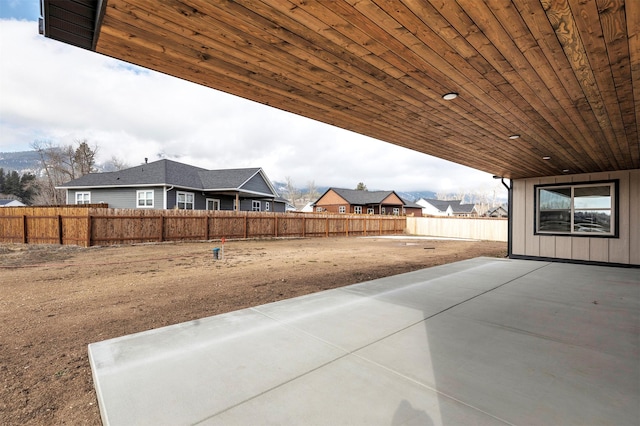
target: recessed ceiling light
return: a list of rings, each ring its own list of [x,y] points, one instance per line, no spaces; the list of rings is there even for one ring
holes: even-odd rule
[[[452,92],[445,94],[441,97],[445,100],[452,100],[458,97],[458,93]]]
[[[562,172],[564,173],[568,173],[571,171],[568,169],[563,169]]]
[[[510,135],[509,138],[510,139],[516,139],[520,138],[520,135],[518,134],[512,134],[514,135]]]
[[[541,158],[544,160],[549,160],[552,158],[549,156],[545,156]]]

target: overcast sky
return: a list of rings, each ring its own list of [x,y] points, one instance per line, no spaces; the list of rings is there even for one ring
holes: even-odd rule
[[[370,189],[406,191],[425,190],[441,191],[476,190],[489,191],[502,186],[488,174],[236,97],[48,39],[38,33],[39,0],[0,0],[0,152],[30,151],[33,141],[47,141],[59,146],[85,139],[99,147],[98,161],[106,161],[114,156],[132,166],[143,162],[146,156],[150,161],[166,158],[210,169],[252,167],[262,167],[271,180],[284,181],[287,176],[299,187],[305,187],[310,180],[318,186],[330,186],[354,189],[360,181]]]

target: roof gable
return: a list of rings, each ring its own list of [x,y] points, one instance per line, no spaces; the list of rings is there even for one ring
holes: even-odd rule
[[[399,196],[393,191],[370,191],[356,190],[337,188],[329,188],[331,189],[351,205],[391,204],[403,205],[404,204]]]

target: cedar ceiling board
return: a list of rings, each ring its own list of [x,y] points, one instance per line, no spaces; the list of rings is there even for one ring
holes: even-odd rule
[[[425,102],[430,107],[434,100],[441,104],[440,94],[434,95],[434,91],[426,91],[423,96],[418,96],[425,86],[424,84],[416,84],[413,79],[407,75],[416,69],[411,68],[396,72],[390,76],[394,75],[401,76],[396,81],[405,83],[406,87],[399,89],[403,92],[396,95],[404,99],[408,99],[412,105],[417,105],[418,109],[413,112],[419,117],[424,111]],[[394,71],[390,66],[395,58],[390,55],[390,49],[383,48],[373,52],[375,56],[368,53],[362,56],[367,59],[381,57],[384,59],[390,59],[389,66],[384,68],[388,73]],[[349,41],[342,44],[346,50],[353,46],[361,47],[358,43],[368,43],[366,47],[371,48],[372,41],[367,42],[368,36],[364,38],[356,38],[356,43]],[[439,113],[436,104],[436,109],[428,112],[436,118],[438,123],[446,123],[451,121],[446,117]],[[334,31],[326,25],[324,27],[319,22],[315,27],[311,27],[312,30],[327,34]],[[387,86],[394,83],[394,79],[384,78]],[[279,1],[274,4],[285,8],[287,3]],[[468,111],[458,109],[462,117]],[[296,7],[294,15],[296,16],[300,15],[299,9]],[[369,78],[369,82],[375,85],[376,81]],[[469,134],[478,134],[474,128]],[[476,121],[477,126],[485,123],[481,121]],[[341,3],[332,3],[332,7],[336,7]],[[325,14],[331,14],[332,12],[326,9]],[[346,25],[335,25],[338,29],[342,26],[346,27]],[[487,133],[492,130],[485,127]],[[370,77],[369,73],[362,78]],[[408,98],[414,96],[416,100]],[[381,87],[380,90],[385,90],[385,87]],[[435,85],[432,80],[430,85]],[[480,114],[480,109],[475,111]],[[453,106],[450,110],[455,110]],[[353,33],[347,35],[353,36]],[[357,62],[352,60],[351,63]],[[334,37],[332,41],[336,41]],[[399,64],[396,60],[395,64]],[[313,50],[318,52],[318,49]],[[337,16],[335,18],[341,18]]]
[[[538,42],[539,38],[536,38],[524,20],[519,10],[516,10],[515,5],[510,4],[508,7],[502,8],[495,6],[496,5],[499,0],[491,0],[488,4],[494,6],[492,9],[499,22],[510,22],[503,28],[509,33],[510,37],[522,52],[533,68],[548,86],[550,93],[554,93],[559,100],[560,104],[564,110],[573,110],[576,115],[580,115],[580,109],[575,107],[570,96],[552,64],[548,61],[549,55],[545,54],[543,47]],[[585,154],[581,144],[572,144],[569,150],[575,158],[579,151],[584,159]],[[575,76],[572,74],[565,76],[571,81],[575,81]],[[586,130],[584,125],[579,126],[583,132]],[[545,14],[540,8],[539,13]],[[579,85],[574,87],[579,89]]]
[[[477,74],[472,71],[465,73],[477,84],[492,98],[494,106],[505,108],[505,115],[510,114],[514,116],[511,121],[514,127],[508,134],[518,133],[523,137],[516,143],[520,146],[526,146],[524,138],[531,138],[533,143],[542,147],[548,146],[549,142],[561,138],[556,132],[548,126],[544,127],[538,124],[542,119],[519,94],[479,54],[474,48],[469,46],[467,41],[462,37],[427,3],[418,2],[410,7],[422,17],[423,24],[429,27],[451,46],[460,56],[453,54],[453,59],[464,59]],[[576,159],[580,157],[580,153],[570,146],[568,155]],[[453,65],[458,69],[463,69],[457,60]],[[424,40],[425,44],[429,45],[433,44],[431,40]],[[518,106],[514,103],[513,99],[518,99]]]
[[[472,0],[458,0],[461,5],[473,21],[478,26],[513,69],[509,72],[518,83],[530,95],[523,94],[530,103],[535,106],[549,124],[556,128],[568,143],[573,143],[577,149],[586,141],[581,130],[572,121],[568,120],[570,116],[552,93],[553,87],[548,87],[546,82],[554,79],[547,75],[541,77],[538,73],[547,69],[544,63],[530,63],[511,38],[489,8],[481,3],[472,2]],[[519,21],[514,17],[506,22]],[[596,145],[592,144],[592,149],[597,149]]]
[[[342,87],[349,80],[341,80],[330,73],[325,73],[326,80],[321,79],[322,83],[329,85],[328,90],[333,91]],[[361,95],[361,99],[373,97],[374,104],[378,105],[385,102],[393,102],[397,104],[398,102],[397,98],[389,99],[390,98],[384,99],[372,92],[368,92]],[[288,59],[286,57],[279,60],[277,64],[272,64],[274,73],[276,73],[283,69]],[[231,49],[224,53],[225,57],[227,55],[235,56],[242,55],[241,53],[236,54],[236,49],[232,45],[228,46],[219,46],[216,48]],[[308,80],[319,74],[319,70],[313,66],[306,74],[304,78]],[[297,64],[288,64],[294,68],[304,68],[307,64],[308,60]],[[269,59],[267,55],[256,60],[262,64],[266,64]],[[366,82],[360,80],[352,82],[348,84],[361,85]],[[216,47],[215,43],[208,43],[207,48]],[[253,58],[249,56],[245,56],[242,60],[249,61]],[[202,31],[202,28],[194,28],[194,31]],[[257,44],[257,41],[253,40],[249,44]],[[176,25],[183,25],[187,24],[183,22],[181,23],[177,23]],[[305,74],[303,69],[297,71]],[[205,28],[212,28],[207,26],[205,22]],[[192,48],[196,48],[198,46],[192,46]]]
[[[607,52],[600,16],[595,1],[579,4],[575,0],[570,0],[570,6],[574,11],[580,6],[580,13],[574,13],[575,21],[584,44],[587,56],[591,69],[593,70],[602,104],[599,120],[605,131],[611,138],[606,146],[612,146],[611,152],[615,157],[617,168],[626,168],[626,161],[623,154],[622,147],[625,143],[626,137],[612,73],[612,69]]]
[[[635,111],[635,129],[637,138],[630,140],[630,144],[632,149],[632,157],[635,161],[632,167],[636,168],[640,168],[640,2],[630,2],[625,4],[626,19],[629,44],[629,50],[631,73],[631,81],[634,82],[631,92],[633,94]]]
[[[629,164],[626,166],[630,169],[633,164],[634,152],[631,141],[637,141],[639,137],[637,129],[634,125],[633,91],[629,90],[628,83],[631,79],[631,73],[629,43],[625,30],[627,26],[625,15],[624,1],[619,0],[598,0],[598,9],[600,13],[604,38],[608,54],[618,102],[620,106],[619,110],[622,117],[623,130],[626,135],[626,147],[621,148]]]
[[[509,123],[505,121],[504,116],[509,112],[498,103],[482,104],[478,102],[479,96],[487,97],[487,93],[481,89],[475,88],[475,83],[470,79],[463,77],[449,86],[454,88],[463,86],[476,96],[470,99],[476,109],[470,108],[465,111],[455,107],[458,103],[451,103],[451,110],[458,112],[462,115],[473,114],[469,119],[473,123],[486,129],[488,135],[493,135],[497,141],[506,141],[508,135],[513,133],[509,128]],[[420,44],[418,38],[413,41],[404,39],[404,44],[389,48],[389,52],[407,49],[406,45],[412,45],[418,55],[405,70],[407,78],[400,78],[417,91],[424,90],[425,86],[433,93],[430,82],[423,83],[424,79],[420,79],[425,71],[430,76],[436,76],[441,79],[452,79],[461,72],[451,66],[428,47],[428,43]],[[443,88],[434,93],[444,93],[447,91]],[[413,35],[409,32],[406,36],[410,39]],[[406,22],[398,23],[406,26]],[[484,114],[483,110],[491,111]],[[434,44],[439,40],[433,39]],[[394,4],[397,8],[400,4]],[[467,68],[471,67],[467,63]],[[415,65],[414,69],[411,65]],[[425,69],[417,69],[421,67]]]
[[[477,126],[485,129],[485,134],[489,135],[493,134],[496,140],[506,139],[505,134],[509,134],[506,128],[501,124],[494,120],[503,118],[497,114],[492,118],[486,115],[479,109],[470,108],[464,109],[456,108],[456,104],[452,102],[450,110],[458,112],[462,116],[466,117]],[[416,81],[414,77],[408,75],[421,75],[418,70],[411,66],[401,62],[396,62],[400,66],[406,68],[402,71],[407,76],[399,79],[418,92],[423,91],[425,86],[430,87],[429,81],[425,84]],[[398,45],[385,49],[380,49],[381,52],[385,52],[385,55],[396,50],[406,50],[405,45]],[[430,67],[428,71],[430,75],[439,73],[437,68]],[[421,58],[415,58],[417,67],[421,66]],[[503,128],[502,134],[495,132],[494,128]],[[489,129],[485,123],[494,123]],[[433,97],[434,93],[431,89],[430,96]],[[326,11],[327,16],[333,11]],[[438,93],[442,93],[445,89],[441,89]],[[483,105],[482,108],[486,108],[489,106]],[[366,29],[372,32],[372,28]],[[334,6],[336,9],[339,3]],[[422,65],[427,65],[423,61]],[[440,99],[440,94],[436,96]],[[438,121],[443,121],[440,117]],[[444,120],[445,123],[449,120]],[[389,38],[384,39],[389,40]]]
[[[409,30],[407,23],[415,25],[415,19],[403,7],[394,12],[393,2],[379,0],[389,17],[367,40],[371,27],[364,31],[355,24],[373,23],[357,9],[363,8],[377,16],[383,12],[370,2],[361,3],[355,8],[340,2],[332,3],[352,12],[354,22],[331,22],[332,10],[313,16],[316,1],[304,3],[294,12],[277,10],[264,3],[249,3],[251,11],[235,3],[218,3],[214,6],[236,18],[249,17],[243,27],[233,31],[240,38],[260,33],[272,39],[259,47],[269,55],[272,50],[287,58],[281,77],[273,67],[275,59],[256,64],[241,64],[237,53],[234,62],[214,66],[199,58],[197,50],[172,52],[171,69],[163,65],[163,54],[156,54],[157,69],[184,78],[180,66],[188,68],[191,80],[216,88],[232,88],[231,93],[394,143],[487,171],[512,177],[557,174],[559,167],[585,172],[625,166],[612,165],[611,160],[620,159],[619,149],[628,149],[631,153],[623,156],[632,167],[638,167],[637,142],[637,127],[638,115],[633,95],[624,96],[625,72],[611,69],[616,57],[624,59],[624,39],[612,37],[599,42],[609,50],[595,52],[610,55],[601,62],[615,75],[608,79],[620,105],[618,119],[624,132],[616,133],[617,142],[608,146],[609,154],[600,155],[593,148],[603,144],[602,131],[596,120],[588,120],[591,109],[585,109],[584,95],[576,94],[567,61],[566,55],[558,51],[557,40],[540,38],[549,27],[539,13],[540,4],[532,0],[516,0],[516,8],[508,4],[488,3],[491,12],[479,17],[484,33],[464,13],[451,19],[450,10],[458,5],[436,0],[424,5],[426,10],[442,13],[450,23],[438,26],[437,34],[455,34],[445,40],[451,48],[443,49],[423,42],[433,32]],[[460,84],[461,98],[447,106],[429,92],[452,83]],[[501,29],[502,15],[516,13],[515,8],[523,15],[516,17],[517,28],[509,28],[515,44],[494,39]],[[277,26],[290,15],[310,26],[310,19],[297,17],[304,8],[318,23],[320,18],[330,21],[315,30],[298,26],[291,32],[291,18],[282,29]],[[511,124],[517,126],[526,150],[520,155],[517,147],[518,141],[503,143],[495,138]],[[631,79],[638,74],[638,52],[632,48],[635,20],[627,18]],[[244,61],[257,61],[256,46],[243,46]],[[256,22],[256,4],[270,27],[260,29]],[[497,114],[506,107],[498,103],[501,96],[513,101],[506,114]],[[554,159],[544,163],[534,156],[547,150]],[[600,3],[602,12],[621,14],[620,7],[608,9]],[[207,2],[183,0],[195,6],[215,7]],[[540,24],[534,26],[539,33],[527,35],[531,20]],[[453,66],[441,73],[427,71],[444,65]],[[470,26],[456,26],[456,20],[470,20]],[[407,0],[412,11],[422,5],[418,2]],[[577,130],[586,130],[582,139],[573,137]],[[547,105],[545,95],[557,99],[556,103]],[[535,14],[524,15],[521,10],[536,10]],[[531,76],[545,79],[542,86]],[[536,91],[547,90],[539,100]],[[483,160],[476,160],[484,151],[488,153]],[[136,63],[147,67],[142,57]],[[135,58],[136,52],[129,50],[129,56]],[[547,83],[545,75],[556,80]],[[626,92],[637,93],[637,86]],[[495,160],[490,155],[497,152],[499,157]],[[548,118],[552,112],[561,117]],[[458,67],[461,59],[469,62]],[[607,98],[605,108],[612,109]],[[336,102],[326,103],[333,97]]]
[[[195,66],[187,69],[189,76],[180,71],[185,62],[182,56],[173,58],[165,52],[161,53],[157,48],[143,47],[130,48],[135,43],[130,43],[124,49],[121,43],[122,37],[118,32],[114,33],[113,27],[108,27],[100,37],[99,48],[113,52],[118,51],[118,57],[133,63],[138,63],[137,59],[144,55],[148,60],[141,65],[175,76],[206,85],[212,85],[212,77],[216,74],[207,69],[206,76],[201,66]],[[257,80],[246,78],[236,84],[230,83],[229,75],[240,76],[239,69],[229,69],[228,72],[217,73],[221,82],[214,86],[220,88],[222,83],[226,92],[233,93],[253,93],[250,98],[269,105],[274,101],[277,106],[286,103],[293,106],[292,111],[309,116],[316,116],[326,109],[309,108],[308,103],[297,105],[287,96],[280,98],[282,102],[278,102],[279,94],[274,92],[271,87],[269,92],[254,89],[259,85]],[[439,144],[436,150],[436,155],[451,161],[455,159],[459,162],[459,147],[450,147],[446,144]],[[397,133],[390,133],[369,121],[363,121],[360,126],[368,126],[377,137],[383,140],[397,138]],[[351,125],[354,132],[361,129],[352,126],[355,121],[353,114],[345,114],[343,118],[335,123],[329,123],[348,129]],[[487,168],[494,167],[502,162],[483,160],[483,167]],[[411,149],[420,150],[422,146],[407,142],[406,147]],[[471,152],[468,157],[473,160],[478,153]],[[411,135],[407,140],[415,140],[415,136]],[[504,168],[510,163],[504,161]],[[340,116],[336,111],[333,116]]]
[[[605,106],[592,68],[589,63],[587,52],[580,33],[569,4],[566,0],[559,0],[552,2],[545,0],[545,11],[553,26],[574,71],[588,103],[588,107],[594,116],[593,124],[599,124],[606,138],[598,145],[602,148],[596,151],[599,155],[608,160],[610,164],[615,164],[611,168],[619,168],[616,158],[610,145],[613,140],[609,117],[606,116]],[[599,142],[592,138],[591,148],[595,150],[593,144]]]
[[[112,12],[110,15],[113,17],[117,17],[118,15],[118,13],[112,11]],[[170,35],[166,34],[159,34],[160,37],[164,39],[165,38]],[[136,25],[140,27],[143,24],[140,22]],[[515,158],[516,157],[509,159],[506,160],[509,161],[513,161]]]
[[[502,140],[506,139],[504,132],[503,134],[496,137],[496,141]],[[357,16],[353,16],[351,20],[354,21],[358,21],[359,24],[361,22],[357,20]],[[325,13],[321,15],[323,16],[327,16],[332,12],[326,11],[325,11]],[[334,3],[332,8],[334,8],[340,5],[342,3]],[[343,10],[345,11],[341,11],[341,14],[345,14],[349,11],[347,10]],[[394,49],[384,49],[384,51],[389,51],[394,50]],[[385,37],[384,39],[389,42],[389,38]],[[405,46],[401,46],[399,49],[395,49],[396,50],[400,50],[400,49]],[[518,155],[517,151],[514,155]],[[541,155],[537,157],[541,157]],[[320,15],[322,14],[317,14]],[[454,71],[456,70],[451,70]]]
[[[532,135],[545,134],[546,130],[540,127],[534,130],[522,120],[519,124],[523,112],[506,96],[502,95],[499,89],[492,85],[467,62],[462,61],[460,56],[452,54],[447,57],[454,59],[453,66],[448,72],[455,75],[460,71],[464,70],[466,81],[457,83],[473,95],[473,99],[482,97],[491,101],[485,104],[487,108],[494,108],[501,118],[514,116],[504,125],[512,128],[503,127],[501,133],[496,134],[496,140],[503,140],[508,141],[507,136],[514,133]],[[387,13],[403,18],[400,23],[406,27],[411,28],[410,32],[422,32],[417,24],[417,20],[426,28],[425,22],[421,21],[412,12],[404,11],[398,2],[390,1],[381,1],[377,4],[388,6]],[[439,38],[430,37],[422,40],[425,46],[432,46],[444,41]],[[537,145],[547,148],[551,146],[547,141],[553,140],[548,134],[546,138],[536,138]],[[568,154],[567,162],[576,161],[579,157],[575,149],[571,149]],[[513,126],[509,126],[509,123],[517,125],[520,131],[513,131]],[[440,45],[436,49],[440,52],[447,50]],[[538,120],[530,120],[529,123],[537,123]],[[529,109],[529,114],[538,114]],[[425,10],[423,3],[421,10]],[[500,87],[509,87],[507,84]],[[478,89],[474,90],[477,85]]]
[[[515,3],[532,34],[537,41],[547,59],[565,88],[565,93],[569,100],[574,103],[576,108],[593,133],[598,135],[599,140],[605,139],[602,129],[598,124],[593,112],[584,96],[581,88],[554,31],[540,3],[523,0],[515,0]]]
[[[455,3],[443,3],[444,0],[429,0],[442,14],[445,19],[464,36],[467,41],[496,69],[523,98],[528,100],[530,105],[539,113],[543,113],[546,109],[533,90],[517,76],[515,72],[511,66],[491,42],[486,38],[482,32],[460,7]],[[577,163],[575,167],[567,167],[573,170],[577,169],[582,172],[597,169],[597,158],[588,157],[588,153],[583,154],[592,161],[588,162],[584,161]],[[561,128],[554,127],[554,131],[557,131],[560,137],[565,140],[573,140],[571,137],[567,138],[567,133]],[[543,119],[548,123],[551,113],[543,114]],[[584,152],[584,147],[578,147],[581,151]]]

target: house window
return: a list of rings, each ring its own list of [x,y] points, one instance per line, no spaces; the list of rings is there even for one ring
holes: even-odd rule
[[[400,209],[398,208],[393,208],[393,215],[394,215],[398,216],[400,212]]]
[[[252,200],[252,211],[261,211],[261,203],[260,201]]]
[[[154,204],[154,190],[138,190],[136,198],[137,198],[136,206],[139,208],[153,208]]]
[[[385,207],[381,207],[381,214],[384,214],[382,215],[386,214],[386,210]]]
[[[268,211],[266,212],[270,211],[270,202],[266,201],[265,204],[265,211]]]
[[[75,197],[75,204],[91,204],[91,193],[89,192],[76,192]]]
[[[316,207],[316,212],[322,212],[323,210],[323,208],[321,207]]]
[[[357,214],[362,214],[362,206],[354,206],[354,213]]]
[[[194,193],[183,192],[177,191],[177,205],[178,209],[194,210]]]
[[[535,198],[536,217],[535,234],[606,236],[617,236],[617,181],[579,184],[547,185],[535,185]]]
[[[374,214],[374,208],[370,207],[368,208],[367,209],[367,214],[371,215]]]
[[[209,210],[220,210],[220,200],[218,199],[207,199],[206,202],[206,209]]]
[[[339,206],[339,213],[343,214],[346,213],[346,206]]]

